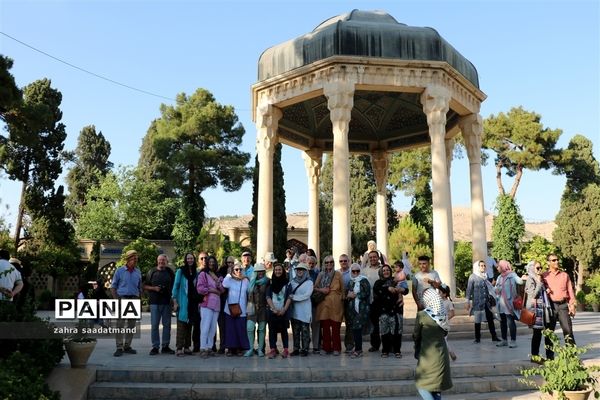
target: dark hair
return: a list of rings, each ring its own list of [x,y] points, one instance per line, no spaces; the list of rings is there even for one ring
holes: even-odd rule
[[[0,249],[0,259],[10,260],[10,254],[8,250],[4,249]]]
[[[445,293],[448,298],[451,302],[452,300],[450,297],[450,287],[444,284],[443,284],[439,286],[439,291]]]
[[[216,257],[215,257],[211,255],[206,258],[206,270],[207,268],[210,272],[210,261],[213,260],[215,264],[217,270],[219,267],[219,265],[217,260]]]
[[[183,263],[186,267],[187,265],[187,256],[190,255],[194,258],[194,266],[196,265],[197,261],[196,257],[192,252],[188,252],[187,254],[186,252],[183,258]]]
[[[418,257],[418,261],[430,261],[430,257],[426,255],[422,255]]]
[[[547,255],[546,260],[549,261],[551,257],[554,257],[559,258],[557,254],[553,253],[551,253]]]
[[[395,262],[394,265],[394,266],[398,266],[404,268],[404,263],[401,261],[399,260]]]
[[[308,250],[307,248],[306,254],[310,256],[316,257],[316,254],[314,250],[310,248]]]

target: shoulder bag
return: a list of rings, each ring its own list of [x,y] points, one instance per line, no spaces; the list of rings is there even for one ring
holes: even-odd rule
[[[238,301],[237,303],[229,303],[228,306],[230,312],[230,316],[233,318],[237,318],[237,317],[241,316],[242,312],[240,304],[242,288],[243,286],[243,281],[241,281],[240,284],[239,294]]]
[[[313,306],[316,306],[325,300],[326,294],[323,293],[315,290],[311,295],[311,301]],[[334,275],[328,285],[327,288],[329,288],[332,282],[335,277],[335,273],[334,271]]]

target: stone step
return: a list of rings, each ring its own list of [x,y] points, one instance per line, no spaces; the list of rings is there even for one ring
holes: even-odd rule
[[[289,383],[248,383],[244,382],[216,383],[171,383],[129,382],[125,383],[113,382],[99,382],[92,385],[88,391],[88,400],[129,400],[133,399],[160,400],[167,398],[171,400],[186,399],[336,399],[363,398],[397,398],[401,396],[417,396],[416,388],[412,379],[375,381],[329,382],[305,382],[300,379]],[[521,391],[525,390],[526,386],[518,381],[518,375],[492,375],[485,377],[475,377],[453,378],[454,387],[447,394],[469,394],[470,400],[473,393],[479,393]]]

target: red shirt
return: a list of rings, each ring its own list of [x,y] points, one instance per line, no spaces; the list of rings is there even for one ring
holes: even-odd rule
[[[575,298],[569,275],[563,271],[557,270],[555,273],[551,270],[542,275],[546,288],[549,288],[552,292],[549,296],[552,301],[557,302],[567,301],[570,305],[575,303]]]

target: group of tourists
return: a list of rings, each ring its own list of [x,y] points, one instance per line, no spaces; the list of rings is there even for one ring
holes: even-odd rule
[[[481,343],[481,323],[486,321],[492,338],[498,347],[517,348],[516,338],[517,334],[516,321],[520,321],[523,308],[534,315],[533,322],[528,325],[533,331],[531,342],[531,362],[542,363],[546,360],[538,356],[543,329],[554,330],[559,321],[566,342],[575,343],[571,319],[576,313],[576,301],[570,277],[566,272],[560,270],[559,259],[555,253],[547,255],[547,268],[545,272],[540,262],[533,260],[526,265],[526,273],[520,277],[514,272],[510,263],[505,260],[499,260],[497,267],[499,274],[495,279],[487,274],[488,266],[481,260],[473,263],[473,272],[469,278],[466,293],[467,309],[473,317],[475,325],[475,343]],[[550,339],[545,337],[546,359],[554,359]],[[501,338],[497,336],[494,323],[495,316],[493,311],[497,311],[500,322]],[[518,285],[524,285],[524,299],[519,295]]]
[[[404,298],[409,292],[408,279],[411,280],[413,297],[418,309],[414,332],[417,388],[424,399],[441,398],[440,392],[452,386],[449,360],[458,358],[448,347],[449,320],[455,315],[449,289],[431,267],[428,256],[419,256],[417,272],[413,274],[407,257],[388,266],[385,256],[370,244],[360,263],[353,263],[345,253],[338,258],[338,269],[333,256],[326,256],[319,269],[316,255],[310,250],[300,255],[290,248],[283,263],[278,263],[271,251],[259,263],[253,264],[252,254],[246,250],[240,258],[226,257],[223,264],[205,252],[185,254],[183,265],[173,272],[165,255],[158,256],[156,266],[143,278],[137,266],[137,253],[133,250],[126,253],[126,264],[116,270],[112,284],[113,298],[135,298],[148,291],[151,316],[151,355],[162,353],[183,356],[199,353],[204,359],[219,354],[270,358],[322,354],[340,356],[343,347],[352,359],[363,356],[363,334],[371,333],[369,352],[380,352],[381,357],[402,357]],[[516,347],[516,324],[520,312],[513,301],[517,296],[517,285],[525,284],[527,299],[525,307],[536,312],[531,354],[538,355],[542,328],[554,329],[558,319],[568,340],[574,342],[570,318],[574,313],[574,295],[568,275],[558,269],[557,256],[549,255],[549,272],[543,273],[539,262],[530,262],[527,275],[519,277],[505,259],[497,262],[498,276],[489,275],[489,264],[482,260],[474,263],[466,290],[467,308],[475,323],[475,343],[481,342],[481,324],[485,321],[496,346]],[[118,335],[115,356],[136,352],[131,346],[131,335]],[[175,349],[170,348],[171,315],[174,310],[177,321]],[[500,319],[501,337],[496,334],[494,321]],[[292,342],[290,347],[287,331],[291,325]],[[346,324],[345,336],[341,334],[341,322]],[[551,350],[547,349],[546,358],[552,358]],[[131,322],[118,321],[122,327]],[[162,335],[158,330],[162,322]]]

